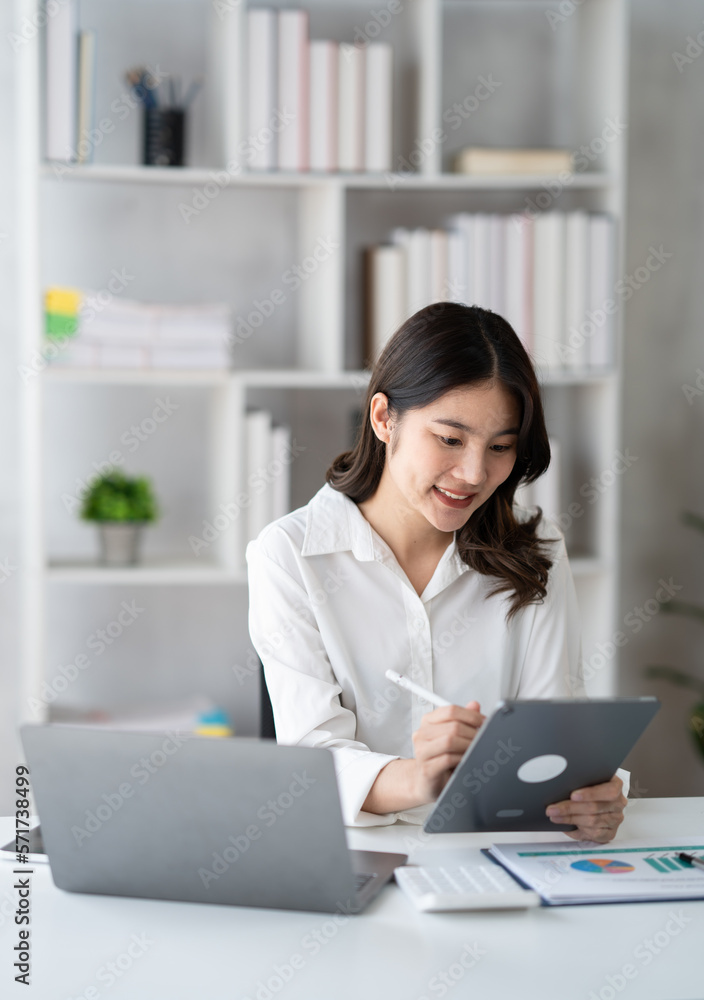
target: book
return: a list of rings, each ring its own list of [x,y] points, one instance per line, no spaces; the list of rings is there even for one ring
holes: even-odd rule
[[[393,51],[390,44],[377,42],[367,45],[365,64],[365,119],[364,168],[368,171],[390,171],[392,162],[393,82]]]
[[[505,217],[504,248],[504,260],[505,282],[503,316],[511,325],[523,344],[528,353],[533,353],[533,222],[530,216],[522,214],[514,214]]]
[[[570,370],[578,370],[587,367],[588,361],[587,341],[583,333],[589,299],[589,217],[585,211],[575,211],[567,213],[565,221],[565,316],[562,342],[560,348],[560,359],[564,368]],[[604,261],[596,264],[601,269],[604,265]]]
[[[278,108],[284,117],[291,116],[292,120],[281,129],[278,138],[278,167],[283,170],[303,171],[308,169],[309,133],[309,94],[308,11],[283,9],[278,12]]]
[[[272,452],[271,465],[272,482],[271,487],[271,518],[275,520],[286,515],[291,509],[290,493],[291,487],[291,429],[286,426],[274,426],[271,430],[271,448]]]
[[[365,50],[351,44],[341,43],[339,47],[338,109],[338,166],[340,171],[363,171],[365,162]]]
[[[310,134],[309,169],[320,171],[333,171],[337,169],[338,157],[338,68],[339,48],[335,42],[323,40],[312,40],[309,46],[310,108],[309,112]]]
[[[277,17],[275,11],[267,8],[256,8],[247,10],[247,128],[250,139],[271,133],[271,141],[252,142],[249,164],[250,170],[261,171],[271,170],[276,167],[278,155],[276,135],[271,128],[271,121],[277,102]]]
[[[94,124],[95,68],[95,32],[91,30],[84,30],[79,34],[78,115],[76,145],[78,163],[93,162],[94,144],[89,137]]]
[[[77,15],[77,0],[65,0],[46,21],[46,159],[68,162],[76,160],[77,111],[77,58],[78,54]]]
[[[463,232],[454,227],[448,231],[447,254],[447,300],[460,303],[464,303],[466,299],[467,273],[466,242]]]
[[[590,266],[589,309],[585,319],[584,332],[586,343],[586,351],[590,366],[596,369],[604,369],[615,363],[615,315],[616,311],[613,278],[615,254],[615,228],[613,219],[609,215],[593,214],[589,221],[589,254]],[[612,310],[609,301],[615,304]]]
[[[403,247],[398,245],[380,245],[369,249],[366,260],[367,276],[367,310],[365,360],[372,364],[379,355],[389,338],[407,317],[406,300],[406,259]]]
[[[564,317],[564,297],[565,227],[564,214],[560,212],[547,212],[536,217],[534,221],[534,310],[533,333],[533,360],[542,372],[547,373],[557,370],[561,367],[559,346],[562,342]]]
[[[548,905],[562,905],[669,900],[704,899],[704,872],[678,858],[679,851],[704,859],[704,845],[695,838],[686,837],[678,841],[661,844],[645,841],[617,841],[606,845],[596,844],[585,846],[583,842],[510,843],[492,844],[487,853],[525,885],[538,892]]]
[[[247,541],[256,538],[260,532],[272,519],[272,494],[268,470],[272,457],[272,415],[266,410],[251,410],[245,416],[246,436],[246,479],[244,490],[250,501],[247,511]]]
[[[448,235],[446,231],[441,229],[434,229],[428,232],[427,237],[429,248],[429,295],[428,302],[438,302],[447,300],[448,284]]]
[[[509,149],[482,147],[467,147],[456,154],[453,165],[455,172],[469,174],[555,174],[573,171],[573,159],[571,151],[564,149],[540,148],[523,148]]]

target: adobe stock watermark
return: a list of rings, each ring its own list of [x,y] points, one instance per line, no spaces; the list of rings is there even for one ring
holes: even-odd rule
[[[147,441],[179,408],[179,404],[172,401],[170,396],[156,398],[151,412],[120,435],[120,443],[124,445],[128,454],[134,454],[143,442]],[[75,494],[70,494],[65,492],[61,494],[61,500],[66,510],[71,514],[79,509],[85,496],[97,478],[107,474],[116,467],[124,465],[127,456],[121,449],[112,449],[104,461],[92,461],[93,471],[85,480],[75,479]]]
[[[15,572],[17,571],[18,567],[12,563],[8,556],[6,558],[0,561],[0,585],[8,581]]]
[[[212,0],[212,6],[214,10],[218,15],[219,19],[223,20],[227,15],[241,6],[244,0]]]
[[[135,279],[135,275],[129,274],[124,266],[119,272],[115,267],[111,272],[111,277],[104,288],[95,293],[88,293],[82,299],[79,322],[79,332],[89,332],[89,327],[95,316],[102,312],[113,300],[114,296],[122,293],[129,283]],[[51,337],[40,350],[33,349],[29,364],[21,364],[16,367],[24,385],[28,384],[30,380],[46,369],[50,362],[59,357],[60,353],[75,342],[76,334],[58,334]]]
[[[126,780],[113,790],[102,794],[100,801],[95,804],[93,808],[85,811],[84,826],[74,824],[70,829],[78,846],[82,847],[84,842],[99,832],[112,817],[124,807],[125,803],[133,797],[136,789],[132,782]],[[130,767],[129,775],[136,780],[138,786],[144,786],[154,774],[158,773],[192,736],[188,734],[169,731],[160,745],[147,756],[143,756]]]
[[[90,985],[86,987],[79,997],[69,998],[67,1000],[98,1000],[101,995],[101,988],[110,990],[125,974],[131,970],[137,960],[143,956],[155,942],[147,936],[146,932],[141,933],[133,933],[125,947],[112,959],[102,964],[97,970],[94,977],[95,985]]]
[[[453,963],[446,969],[441,971],[431,978],[427,985],[427,989],[433,997],[438,998],[446,996],[450,989],[458,983],[465,977],[466,973],[475,967],[481,959],[487,955],[487,950],[477,942],[466,943],[457,961]],[[430,1000],[429,994],[425,993],[418,996],[418,1000]]]
[[[414,141],[415,148],[407,156],[398,156],[397,161],[397,168],[395,172],[386,172],[385,178],[388,185],[393,191],[406,180],[417,176],[420,168],[439,147],[446,143],[450,133],[438,125],[428,136],[416,137]],[[502,86],[502,81],[495,80],[490,73],[488,77],[480,74],[472,91],[461,101],[457,101],[443,112],[442,119],[451,131],[455,131],[469,118]]]
[[[643,264],[636,267],[632,273],[627,274],[618,280],[614,287],[616,298],[608,298],[597,308],[587,312],[578,327],[570,326],[566,345],[558,343],[556,346],[559,359],[563,363],[570,361],[575,353],[606,324],[608,316],[613,316],[618,312],[621,303],[628,302],[636,292],[648,282],[653,274],[660,270],[664,263],[674,256],[674,252],[667,252],[662,244],[657,248],[652,245],[648,247],[649,254]]]
[[[690,35],[686,36],[684,49],[683,53],[676,51],[671,54],[674,61],[679,73],[683,72],[685,68],[699,58],[704,50],[704,28],[696,36]]]
[[[226,337],[227,344],[232,347],[238,346],[248,340],[255,332],[257,328],[261,327],[286,300],[286,292],[295,292],[316,273],[321,266],[340,248],[340,244],[329,237],[319,236],[311,252],[298,263],[294,264],[281,275],[280,282],[287,287],[285,291],[278,287],[271,290],[267,296],[252,301],[250,310],[244,315],[238,315],[234,322],[234,331]]]
[[[696,371],[697,377],[693,386],[685,382],[681,387],[685,398],[691,407],[694,400],[704,394],[704,372],[700,367]]]
[[[650,622],[660,612],[662,605],[667,603],[684,587],[675,583],[671,576],[668,580],[661,578],[657,581],[659,585],[653,597],[646,600],[642,606],[636,606],[625,614],[622,621],[624,628],[616,630],[606,642],[596,642],[596,651],[588,660],[584,659],[582,678],[586,683],[595,678],[615,657],[618,649],[622,648]],[[574,690],[581,686],[580,680],[571,676],[566,678],[568,686]]]
[[[92,128],[83,128],[75,146],[65,146],[65,161],[51,160],[51,166],[55,177],[61,180],[91,158],[94,150],[101,145],[106,136],[114,132],[117,126],[114,118],[104,117]],[[156,89],[168,75],[158,66],[153,70],[147,66],[145,73],[145,83],[136,85],[130,92],[124,91],[110,103],[110,109],[119,121],[125,121],[134,110],[142,107],[144,99],[149,92]]]
[[[25,16],[20,23],[18,32],[8,32],[6,38],[14,53],[16,53],[25,45],[37,38],[40,29],[44,28],[50,19],[57,15],[69,2],[69,0],[48,0],[34,12],[31,17]]]
[[[650,937],[646,937],[633,949],[632,960],[624,964],[619,970],[606,976],[604,984],[588,994],[587,1000],[613,1000],[629,986],[639,975],[643,969],[648,967],[671,943],[694,918],[684,914],[683,910],[675,911],[671,910],[664,925]]]
[[[394,17],[405,9],[402,0],[388,0],[387,4],[382,4],[379,8],[370,10],[370,18],[363,26],[356,25],[354,29],[353,44],[356,49],[365,50],[391,23]],[[349,60],[349,50],[345,49]]]
[[[241,1000],[273,1000],[292,980],[297,972],[305,968],[310,959],[316,957],[337,935],[341,927],[345,926],[354,910],[352,900],[348,899],[344,903],[338,900],[336,911],[332,914],[317,927],[308,932],[301,938],[297,950],[288,955],[284,961],[275,963],[270,974],[256,983],[253,991],[245,996]]]
[[[605,151],[610,144],[620,138],[628,127],[627,123],[621,121],[618,117],[605,119],[604,126],[600,134],[596,136],[587,144],[583,144],[573,151],[573,171],[560,171],[556,177],[542,183],[543,190],[533,197],[526,196],[522,216],[533,219],[541,212],[548,210],[565,189],[573,183],[576,175],[589,169]],[[514,222],[518,226],[525,224],[517,214]]]
[[[188,542],[191,550],[197,557],[223,535],[238,519],[243,511],[249,508],[254,497],[260,494],[282,475],[285,467],[289,465],[306,450],[305,446],[297,443],[296,439],[292,438],[289,444],[265,465],[260,467],[249,475],[247,482],[248,489],[237,494],[233,501],[220,504],[218,511],[211,521],[203,521],[202,535],[189,535]]]
[[[586,0],[561,0],[556,10],[552,8],[545,9],[545,16],[552,30],[555,31],[558,27],[572,16],[575,12]]]
[[[308,592],[308,604],[299,604],[293,608],[295,617],[284,621],[278,628],[267,633],[258,644],[258,650],[261,657],[273,656],[276,651],[282,647],[288,637],[294,635],[299,621],[306,621],[310,622],[314,620],[314,611],[326,604],[332,595],[338,593],[350,579],[350,575],[344,570],[329,570],[318,586]],[[250,668],[236,665],[232,669],[242,677],[242,684],[246,676],[250,676]]]
[[[78,653],[73,661],[64,665],[59,665],[53,678],[49,681],[42,681],[39,698],[28,697],[28,705],[35,714],[42,714],[45,707],[52,703],[74,683],[81,673],[89,668],[96,657],[101,656],[144,612],[146,608],[138,606],[135,599],[130,602],[122,601],[114,617],[103,627],[91,633],[86,640],[86,648],[94,654],[93,660],[85,653]]]
[[[613,486],[617,478],[624,474],[639,458],[626,447],[625,452],[620,450],[616,452],[608,467],[600,472],[597,476],[593,476],[580,487],[579,492],[580,496],[584,497],[588,505],[593,505]],[[571,527],[574,521],[580,519],[584,514],[587,508],[580,501],[572,501],[564,512],[550,516],[564,533]]]
[[[199,216],[219,197],[220,193],[228,187],[232,179],[243,173],[243,163],[252,164],[255,160],[256,154],[262,151],[274,141],[276,137],[296,120],[296,116],[290,111],[281,112],[277,109],[273,109],[267,125],[238,143],[237,151],[243,159],[231,159],[223,169],[209,171],[210,180],[201,186],[192,188],[192,197],[189,203],[179,202],[178,210],[185,224],[189,225],[193,218]]]
[[[310,776],[304,771],[293,773],[291,782],[274,798],[269,799],[256,811],[256,818],[261,821],[262,826],[256,823],[248,824],[245,830],[235,836],[231,834],[228,838],[229,843],[220,851],[213,852],[211,868],[198,867],[198,875],[207,890],[213,881],[217,881],[241,858],[245,856],[251,845],[262,837],[263,829],[269,829],[277,823],[278,819],[287,813],[298,799],[305,795],[306,791],[316,783],[316,779]]]

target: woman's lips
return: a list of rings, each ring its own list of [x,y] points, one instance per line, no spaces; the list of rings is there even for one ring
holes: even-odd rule
[[[443,492],[435,486],[433,486],[433,490],[436,497],[444,504],[455,509],[464,509],[471,505],[476,495],[477,494],[472,494],[463,499],[454,499]]]

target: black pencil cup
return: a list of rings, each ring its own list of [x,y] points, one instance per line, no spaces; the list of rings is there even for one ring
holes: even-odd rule
[[[148,108],[144,112],[144,132],[143,161],[144,165],[167,166],[183,166],[184,156],[185,113],[184,109],[158,108],[152,109]]]

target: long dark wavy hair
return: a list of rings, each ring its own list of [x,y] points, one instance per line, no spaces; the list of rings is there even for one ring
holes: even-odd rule
[[[419,310],[394,333],[374,365],[365,399],[364,417],[354,447],[336,457],[326,472],[327,483],[359,504],[373,495],[379,485],[386,458],[386,444],[377,438],[369,418],[371,399],[378,392],[386,394],[390,415],[399,423],[408,410],[425,407],[450,390],[499,382],[514,395],[519,405],[521,419],[517,445],[517,457],[511,474],[457,533],[458,551],[464,562],[479,573],[497,578],[497,584],[490,594],[513,593],[506,620],[526,605],[543,602],[551,561],[548,541],[538,538],[536,529],[542,515],[540,511],[523,522],[516,519],[513,509],[513,496],[519,483],[535,481],[546,470],[550,461],[550,451],[539,387],[533,366],[518,336],[506,320],[487,309],[442,301]]]

